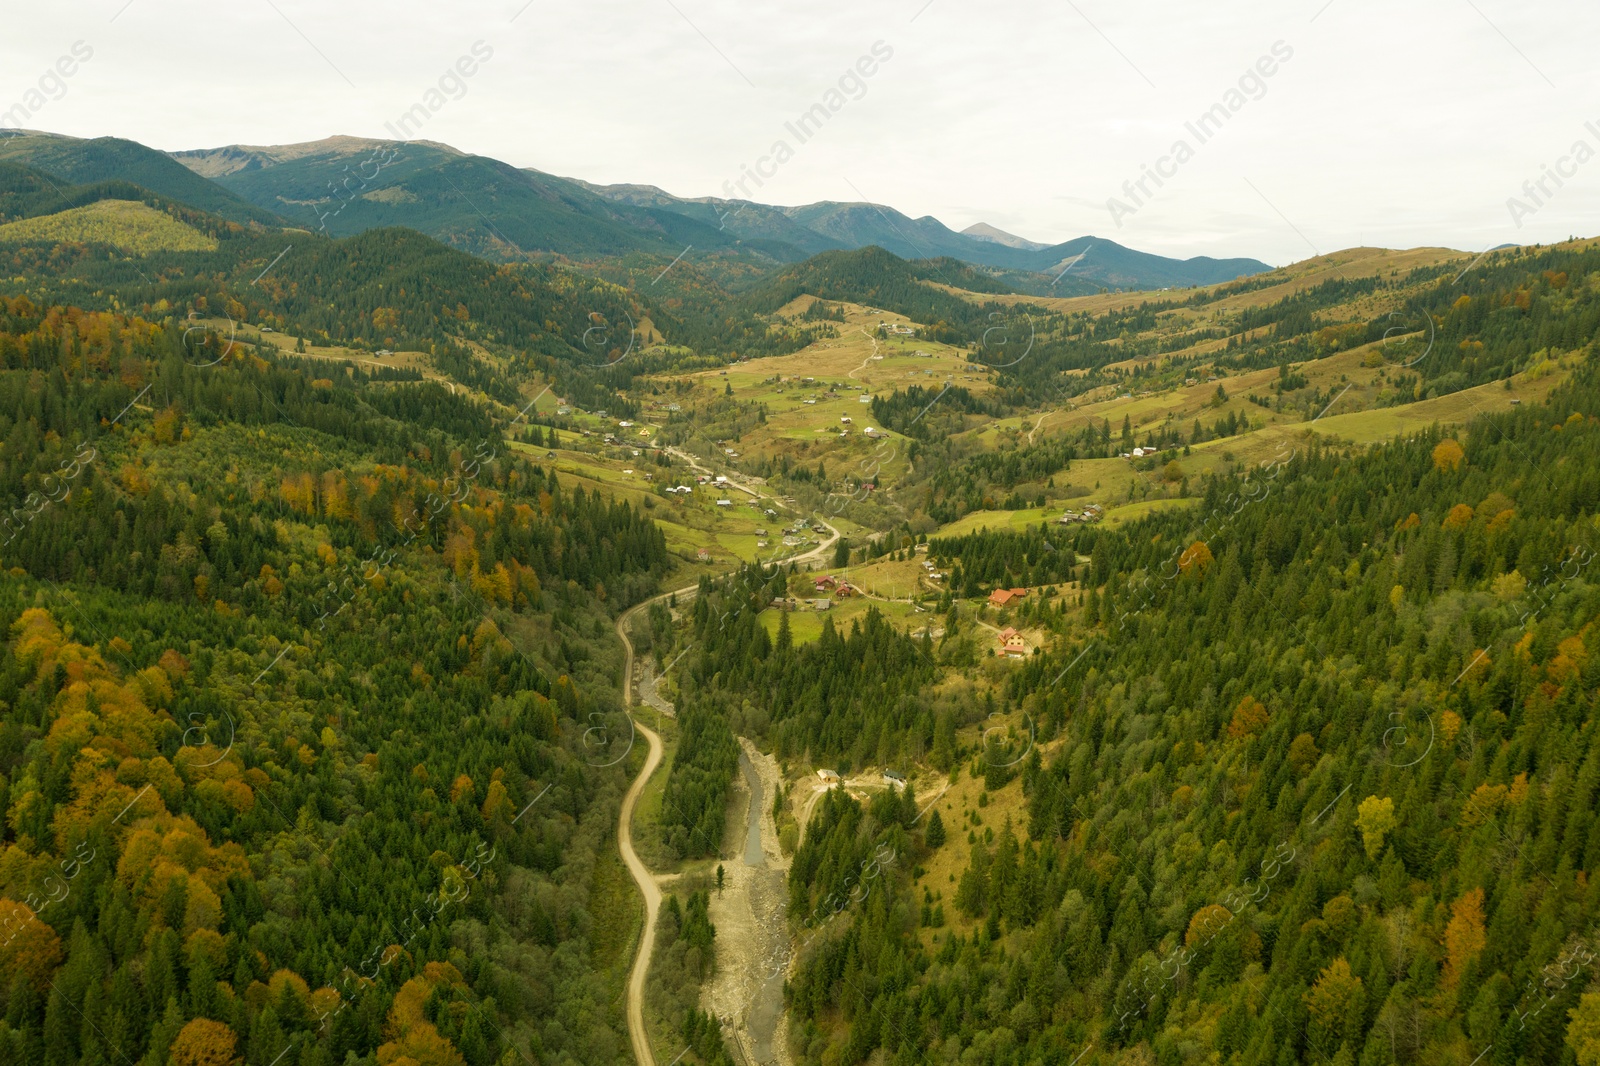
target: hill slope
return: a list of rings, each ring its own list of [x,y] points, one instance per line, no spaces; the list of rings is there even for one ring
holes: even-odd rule
[[[115,138],[79,139],[56,135],[28,133],[0,140],[0,159],[25,164],[62,181],[82,185],[108,181],[125,181],[233,222],[281,227],[283,219],[238,197],[173,160],[170,156],[132,141]]]
[[[216,240],[156,209],[140,202],[121,200],[104,200],[50,215],[30,218],[0,225],[0,242],[33,241],[101,243],[135,254],[147,254],[159,251],[211,251],[217,248]]]

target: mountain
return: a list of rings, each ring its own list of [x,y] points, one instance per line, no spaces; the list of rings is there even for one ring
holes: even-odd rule
[[[715,218],[698,219],[679,211],[622,203],[596,194],[577,183],[426,141],[397,143],[338,136],[321,141],[287,146],[235,146],[175,153],[175,160],[250,202],[338,237],[381,227],[407,226],[485,258],[511,262],[535,254],[580,257],[644,252],[674,257],[689,243],[700,249],[731,248],[739,242],[716,228]],[[800,258],[803,253],[789,252],[782,260]]]
[[[84,185],[108,181],[124,181],[236,223],[282,227],[284,220],[271,211],[261,209],[189,169],[164,153],[129,140],[108,137],[86,140],[48,133],[26,132],[0,141],[0,159],[26,165],[61,182]]]
[[[578,258],[644,253],[674,257],[691,245],[698,253],[719,252],[768,269],[824,252],[878,246],[904,259],[954,258],[973,265],[1040,275],[1050,280],[1014,279],[1016,287],[1042,294],[1069,295],[1099,288],[1156,289],[1218,283],[1271,269],[1258,259],[1175,259],[1139,252],[1094,236],[1048,246],[981,224],[957,233],[930,215],[914,219],[884,204],[828,202],[786,207],[713,197],[680,197],[648,184],[601,185],[522,168],[426,140],[398,143],[349,137],[282,146],[231,146],[173,153],[174,160],[257,207],[344,236],[375,227],[405,225],[488,258],[507,261],[538,253]],[[1069,265],[1075,282],[1056,282]]]
[[[890,207],[868,203],[823,202],[793,207],[771,207],[738,200],[678,200],[652,187],[590,187],[599,193],[616,199],[641,197],[640,188],[650,188],[650,201],[671,210],[709,212],[726,219],[730,231],[742,234],[756,227],[778,227],[777,215],[835,248],[860,248],[875,244],[905,259],[928,259],[945,256],[972,264],[1048,276],[1053,280],[1070,266],[1072,276],[1107,288],[1152,289],[1214,284],[1270,270],[1269,264],[1250,258],[1217,259],[1202,257],[1181,260],[1135,251],[1107,239],[1089,236],[1054,245],[1037,244],[988,227],[979,232],[957,233],[929,215],[913,219]],[[783,238],[799,247],[801,243],[789,230]],[[1057,288],[1055,295],[1072,295]]]
[[[1030,250],[1039,250],[1049,247],[1044,244],[1027,240],[992,226],[986,223],[975,223],[960,232],[966,235],[1015,248]]]

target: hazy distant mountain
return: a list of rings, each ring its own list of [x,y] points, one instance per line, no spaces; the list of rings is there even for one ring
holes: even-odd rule
[[[335,137],[305,144],[261,147],[237,146],[175,153],[176,160],[257,206],[339,236],[381,226],[406,225],[478,254],[506,260],[536,251],[577,257],[645,252],[675,256],[690,244],[701,253],[724,250],[777,266],[827,251],[879,246],[904,259],[951,258],[1004,271],[1041,275],[1019,287],[1065,295],[1100,287],[1157,288],[1207,284],[1265,271],[1269,265],[1253,259],[1174,259],[1142,253],[1091,236],[1049,247],[980,223],[959,234],[929,215],[914,219],[890,207],[865,203],[822,202],[795,207],[709,197],[680,197],[646,184],[600,185],[519,168],[432,142],[392,142]]]
[[[1040,250],[1050,246],[1044,244],[1028,240],[999,229],[986,223],[976,223],[961,231],[962,234],[1016,248],[1030,250]]]
[[[1216,283],[1269,270],[1269,264],[1246,258],[1220,260],[1205,256],[1182,260],[1139,252],[1101,238],[1085,237],[1053,246],[1022,239],[982,223],[958,234],[931,216],[913,219],[890,207],[866,203],[822,202],[788,208],[712,198],[681,199],[652,186],[585,186],[596,193],[622,202],[641,203],[723,221],[727,231],[742,236],[759,234],[791,244],[809,254],[835,249],[854,249],[877,245],[904,259],[956,258],[968,263],[1041,275],[1047,280],[1018,286],[1038,294],[1071,295],[1084,289],[1081,283],[1112,288],[1154,289]],[[818,243],[807,242],[794,229],[810,233]]]

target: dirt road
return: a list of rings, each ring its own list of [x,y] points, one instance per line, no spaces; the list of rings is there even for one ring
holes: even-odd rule
[[[662,897],[657,880],[637,856],[631,837],[631,821],[637,801],[649,779],[661,763],[663,750],[660,736],[634,718],[633,727],[647,739],[648,750],[644,765],[625,795],[619,813],[618,841],[621,857],[639,888],[646,904],[646,918],[637,955],[628,981],[626,1011],[630,1040],[638,1066],[657,1066],[643,1018],[643,993],[652,953],[657,919]],[[640,603],[618,617],[616,631],[625,651],[623,670],[623,696],[625,709],[632,719],[634,650],[626,632],[632,619],[652,603],[676,595],[681,597],[694,595],[698,586],[691,586]]]
[[[623,678],[623,701],[634,727],[647,740],[648,750],[644,764],[625,795],[619,813],[618,836],[619,851],[646,904],[646,918],[638,950],[628,981],[626,1011],[630,1041],[638,1066],[657,1066],[643,1016],[644,987],[650,964],[658,914],[662,899],[660,882],[637,856],[631,837],[632,818],[638,799],[652,775],[660,766],[663,749],[659,735],[642,724],[634,715],[634,650],[627,634],[633,619],[652,604],[676,596],[681,601],[698,593],[698,585],[691,585],[641,602],[618,616],[615,629],[624,649]],[[839,531],[826,522],[821,522],[833,534],[826,542],[805,553],[778,561],[805,564],[820,560],[839,538]],[[759,907],[765,916],[771,913],[771,904]],[[765,1030],[767,1025],[757,1024],[757,1031]],[[774,895],[781,903],[781,892]],[[775,833],[772,846],[776,852]]]

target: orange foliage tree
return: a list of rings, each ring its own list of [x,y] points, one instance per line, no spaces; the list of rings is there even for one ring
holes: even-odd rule
[[[1456,988],[1469,962],[1480,953],[1486,944],[1484,903],[1485,894],[1482,888],[1474,888],[1465,893],[1452,906],[1452,916],[1445,929],[1444,944],[1446,951],[1446,965],[1442,975],[1442,982],[1445,988]]]
[[[238,1061],[236,1054],[236,1034],[225,1024],[205,1018],[197,1018],[188,1022],[173,1041],[168,1058],[169,1066],[234,1066]]]
[[[1268,713],[1264,705],[1247,693],[1236,706],[1228,728],[1229,737],[1236,739],[1250,736],[1260,731],[1268,722]]]

